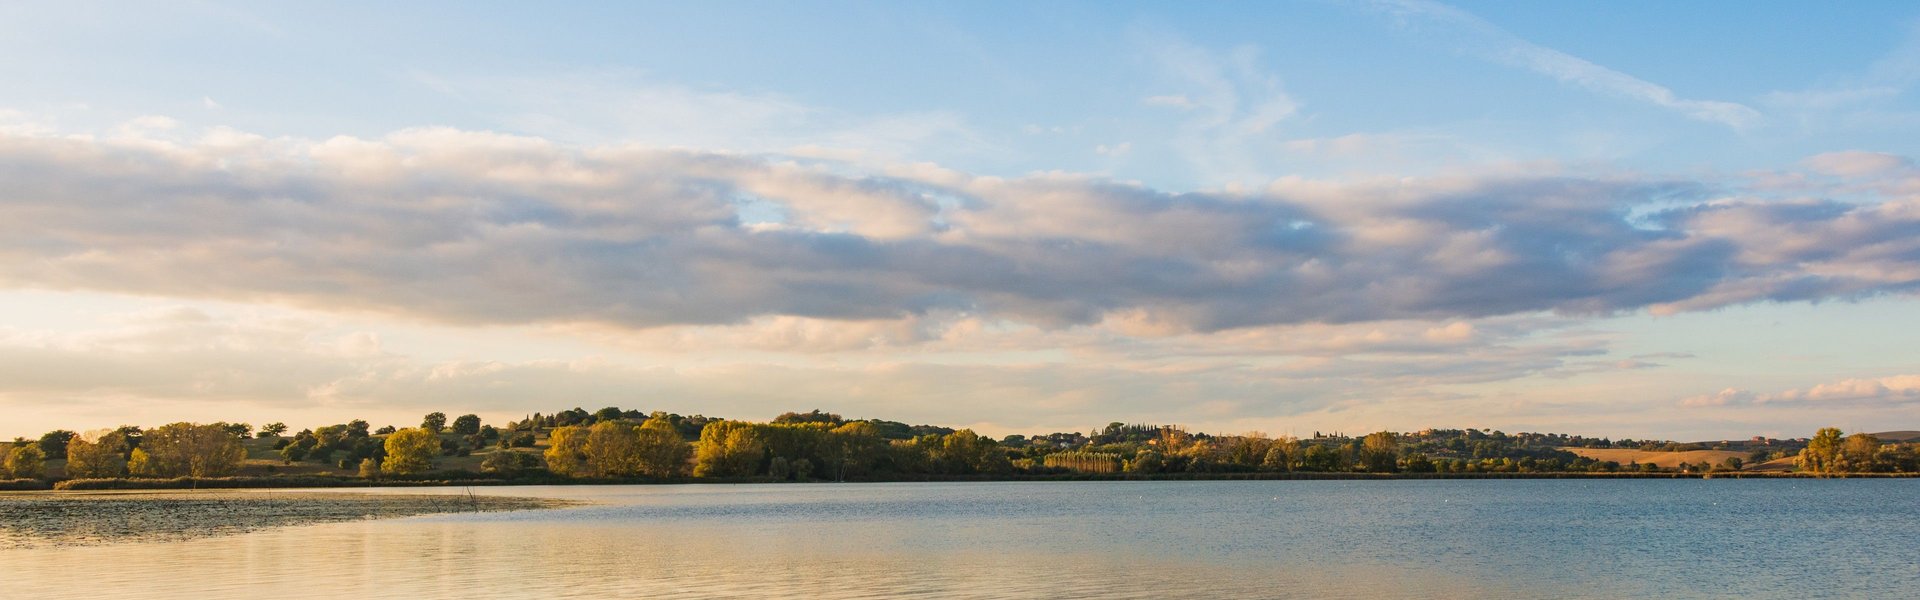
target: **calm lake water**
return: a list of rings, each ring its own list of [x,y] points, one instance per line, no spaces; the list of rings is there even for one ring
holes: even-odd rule
[[[512,513],[461,514],[295,527],[192,541],[30,550],[0,549],[0,598],[653,598],[658,597],[965,598],[1656,598],[1914,597],[1920,590],[1920,480],[1722,480],[1551,480],[1156,482],[616,486],[473,488],[476,493],[574,498],[598,503],[587,507]],[[380,493],[466,493],[457,488]]]

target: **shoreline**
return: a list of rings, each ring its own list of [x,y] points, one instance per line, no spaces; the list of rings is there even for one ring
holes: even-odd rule
[[[438,478],[373,480],[339,477],[255,477],[140,479],[136,478],[42,481],[35,488],[16,487],[0,490],[0,496],[57,492],[188,490],[242,490],[253,489],[454,487],[465,486],[507,487],[532,486],[616,485],[887,483],[939,482],[1064,482],[1087,481],[1385,481],[1410,480],[1616,479],[1902,479],[1920,477],[1917,473],[1864,473],[1822,474],[1766,471],[1762,472],[1670,473],[1403,473],[1381,474],[1334,472],[1106,474],[984,475],[960,475],[850,478],[844,481],[816,480],[801,482],[758,477],[748,478],[573,478],[539,477],[503,479],[448,474]]]
[[[376,494],[324,491],[270,493],[261,490],[235,489],[227,490],[118,490],[50,491],[0,494],[0,548],[19,549],[176,541],[237,535],[261,530],[304,525],[390,519],[435,514],[499,512],[573,507],[582,503],[564,499],[495,495],[425,494]]]

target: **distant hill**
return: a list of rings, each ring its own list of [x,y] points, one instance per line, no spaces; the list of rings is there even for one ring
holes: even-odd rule
[[[1870,434],[1883,441],[1896,441],[1903,442],[1920,440],[1920,431],[1906,430],[1875,433]]]
[[[1749,452],[1714,450],[1699,450],[1675,452],[1667,451],[1651,451],[1631,449],[1566,447],[1564,450],[1601,462],[1612,461],[1624,466],[1635,463],[1644,464],[1650,463],[1663,468],[1673,468],[1681,463],[1698,464],[1702,462],[1719,464],[1730,458],[1747,459]]]

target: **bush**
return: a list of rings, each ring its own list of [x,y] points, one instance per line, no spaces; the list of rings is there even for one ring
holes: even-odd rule
[[[516,476],[542,469],[545,463],[540,456],[531,453],[502,450],[489,454],[480,466],[484,472],[509,476]]]
[[[53,485],[48,482],[37,479],[0,479],[0,491],[36,491],[53,489]]]

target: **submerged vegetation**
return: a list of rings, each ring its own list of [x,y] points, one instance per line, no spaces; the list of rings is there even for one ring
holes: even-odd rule
[[[147,429],[130,426],[80,435],[66,430],[0,444],[0,489],[103,489],[133,487],[276,485],[275,481],[333,482],[504,481],[516,482],[721,480],[726,481],[888,480],[939,478],[1085,477],[1410,476],[1806,473],[1819,475],[1920,473],[1920,444],[1827,428],[1808,439],[1680,443],[1466,429],[1378,432],[1359,436],[1316,432],[1310,437],[1200,433],[1173,426],[1113,423],[1092,431],[987,438],[969,430],[844,417],[817,410],[756,422],[607,408],[591,413],[579,408],[544,415],[538,413],[495,427],[470,414],[449,420],[443,412],[426,415],[418,427],[373,429],[362,419],[289,433],[282,422],[263,426],[178,423]]]

